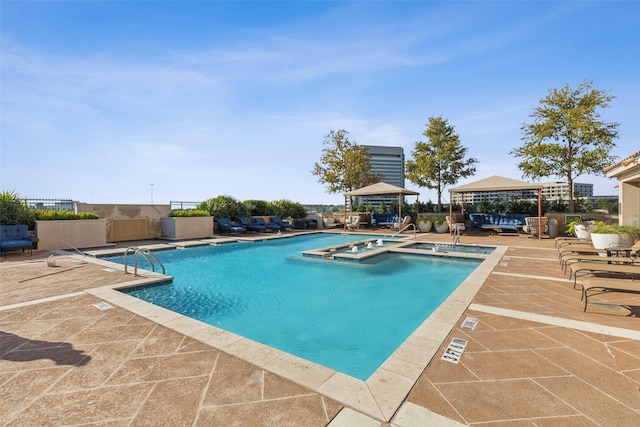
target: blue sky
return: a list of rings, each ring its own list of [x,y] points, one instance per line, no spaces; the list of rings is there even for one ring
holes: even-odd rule
[[[478,159],[476,176],[459,181],[458,185],[493,175],[523,178],[510,151],[522,144],[520,127],[550,89],[578,85],[585,79],[616,96],[610,109],[602,111],[604,120],[620,123],[615,155],[625,157],[640,149],[640,2],[372,1],[363,2],[297,1],[278,2],[166,1],[33,2],[1,0],[1,187],[27,197],[60,197],[95,203],[139,203],[202,200],[224,194],[240,199],[291,200],[303,203],[342,204],[343,194],[329,194],[310,172],[321,155],[323,139],[330,130],[347,129],[351,140],[363,145],[403,146],[408,160],[430,117],[442,115],[453,125],[471,156]],[[592,182],[597,195],[618,194],[613,180],[583,175],[577,182]],[[436,192],[407,183],[407,187],[421,192],[420,201],[436,200]]]

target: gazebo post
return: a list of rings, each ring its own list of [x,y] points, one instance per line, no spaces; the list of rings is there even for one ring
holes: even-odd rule
[[[450,191],[449,203],[450,207],[449,213],[450,213],[449,218],[449,222],[450,237],[453,233],[452,225],[451,223],[453,220],[452,201],[452,192]]]
[[[345,194],[344,199],[344,213],[343,226],[343,230],[346,231],[347,225],[346,226],[347,210],[347,197]]]
[[[538,239],[541,240],[542,238],[542,222],[541,218],[542,214],[542,199],[541,194],[542,190],[538,188]]]

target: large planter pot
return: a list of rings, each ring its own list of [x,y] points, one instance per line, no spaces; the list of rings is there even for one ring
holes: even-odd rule
[[[38,220],[35,227],[38,243],[38,250],[66,249],[70,249],[70,245],[76,248],[85,248],[106,246],[107,225],[107,221],[103,219],[95,220]]]
[[[448,224],[449,223],[445,222],[439,225],[435,225],[435,229],[437,233],[444,233],[448,232],[449,228]]]
[[[590,225],[578,224],[574,226],[574,232],[577,238],[586,239],[590,238],[592,226]]]
[[[162,237],[172,239],[191,239],[212,237],[214,234],[214,224],[213,217],[169,217],[161,218],[161,229]]]
[[[418,224],[418,228],[420,231],[421,232],[426,233],[431,231],[432,227],[432,222],[430,221],[419,221]]]
[[[599,249],[605,249],[614,247],[627,245],[630,246],[634,241],[630,238],[625,238],[619,234],[614,233],[610,234],[600,234],[591,232],[591,238],[594,248]]]

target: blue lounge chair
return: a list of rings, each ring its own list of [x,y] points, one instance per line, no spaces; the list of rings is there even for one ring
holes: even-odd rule
[[[242,226],[246,228],[247,230],[257,232],[262,232],[266,230],[266,225],[261,225],[252,223],[250,218],[246,217],[242,218],[238,218]]]
[[[247,228],[232,223],[229,218],[219,218],[215,220],[219,224],[221,232],[225,232],[230,234],[233,232],[247,233]]]
[[[270,218],[270,222],[275,224],[280,225],[281,228],[286,230],[291,228],[294,226],[289,221],[281,219],[281,217],[277,216],[271,216]]]
[[[252,218],[252,224],[256,224],[260,226],[265,226],[266,228],[271,230],[275,232],[280,230],[281,226],[272,222],[266,223],[262,217],[256,217]]]

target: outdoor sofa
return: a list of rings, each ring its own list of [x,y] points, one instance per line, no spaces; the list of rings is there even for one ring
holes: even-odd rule
[[[525,218],[529,215],[525,214],[501,214],[479,213],[473,213],[469,215],[472,228],[476,229],[491,230],[499,232],[507,231],[516,232],[516,233],[520,231],[526,223]]]
[[[0,228],[0,251],[6,258],[6,252],[9,251],[22,249],[22,251],[28,250],[30,255],[32,254],[33,242],[33,236],[28,233],[28,225],[2,225]]]

